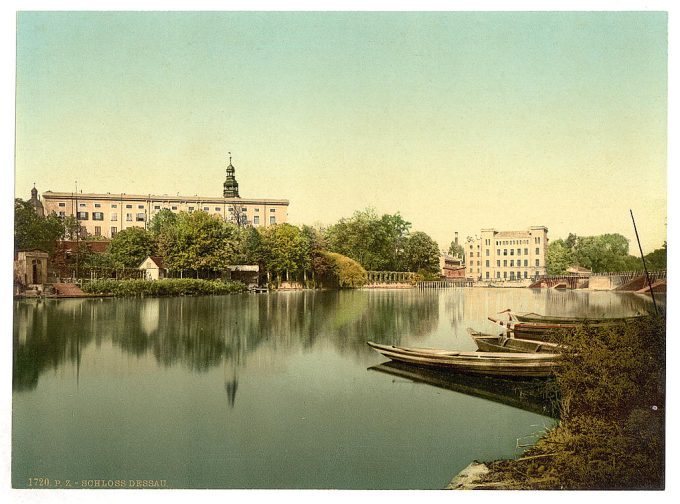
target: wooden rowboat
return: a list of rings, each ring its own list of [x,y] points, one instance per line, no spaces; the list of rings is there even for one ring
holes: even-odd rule
[[[545,341],[549,340],[551,331],[562,331],[573,332],[584,323],[553,323],[509,321],[496,319],[488,316],[488,320],[506,329],[506,331],[513,333],[514,337],[532,340]],[[601,328],[611,327],[613,323],[591,323],[587,321],[588,327],[595,328]]]
[[[560,363],[561,354],[535,353],[479,352],[466,352],[426,348],[400,347],[367,342],[369,346],[379,353],[392,360],[423,366],[440,368],[455,372],[499,376],[519,377],[538,376],[550,376]]]
[[[591,324],[615,324],[628,322],[640,319],[642,315],[626,317],[571,317],[563,316],[543,315],[535,313],[516,313],[509,309],[499,313],[507,313],[510,320],[520,322],[527,322],[549,324],[582,324],[586,323]]]
[[[480,351],[489,352],[503,352],[526,353],[559,353],[561,349],[560,345],[548,342],[507,337],[503,335],[497,336],[481,333],[470,328],[466,329],[475,342]]]

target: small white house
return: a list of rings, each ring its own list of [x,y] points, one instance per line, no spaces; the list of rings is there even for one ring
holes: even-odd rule
[[[138,269],[145,271],[145,280],[156,280],[160,279],[165,278],[167,274],[167,270],[164,266],[162,258],[158,256],[148,256],[141,264]]]

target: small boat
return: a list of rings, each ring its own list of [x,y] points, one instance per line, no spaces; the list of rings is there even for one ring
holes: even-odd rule
[[[555,343],[509,337],[502,335],[497,336],[481,333],[470,328],[466,329],[475,342],[480,351],[489,352],[542,353],[560,353],[561,349],[560,345]]]
[[[556,324],[615,324],[628,322],[640,319],[643,315],[624,317],[571,317],[563,316],[543,315],[531,312],[526,313],[515,313],[510,308],[499,313],[507,313],[510,321],[539,323]]]
[[[562,331],[573,332],[584,323],[552,323],[508,321],[488,317],[488,320],[506,329],[506,331],[513,333],[514,337],[532,340],[546,341],[550,339],[550,333],[556,331]],[[601,328],[611,327],[613,323],[592,323],[588,322],[588,327]]]
[[[545,377],[552,375],[554,370],[561,362],[561,354],[539,353],[478,352],[469,352],[427,348],[403,347],[366,342],[369,346],[379,353],[392,360],[423,366],[440,368],[456,372],[498,376],[520,377],[537,376]]]

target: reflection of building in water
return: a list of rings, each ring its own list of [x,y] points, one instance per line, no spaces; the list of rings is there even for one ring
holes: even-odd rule
[[[142,300],[139,313],[140,321],[140,327],[145,334],[149,336],[158,329],[159,325],[160,305],[160,299],[148,299]]]

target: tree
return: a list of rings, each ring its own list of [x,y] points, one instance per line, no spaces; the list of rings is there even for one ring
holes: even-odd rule
[[[568,268],[575,264],[574,251],[568,247],[565,241],[566,240],[558,239],[550,242],[547,249],[546,262],[547,275],[561,275],[566,274]]]
[[[329,275],[338,286],[342,288],[355,288],[363,286],[367,281],[367,271],[357,262],[348,257],[332,252],[323,252],[324,259],[329,265]]]
[[[177,224],[177,215],[169,209],[163,208],[158,212],[154,215],[149,223],[149,229],[154,235],[158,236],[164,229],[172,227]]]
[[[326,230],[325,237],[330,251],[336,252],[356,260],[365,268],[369,270],[387,270],[400,271],[404,269],[403,258],[406,237],[411,224],[403,219],[399,214],[378,216],[372,208],[361,211],[356,211],[350,219],[342,219],[337,223]]]
[[[667,243],[665,240],[662,248],[655,250],[646,256],[645,255],[645,259],[648,270],[652,271],[659,270],[665,270],[667,267]]]
[[[264,228],[261,233],[263,254],[267,271],[277,274],[280,278],[285,272],[287,280],[290,280],[290,273],[293,272],[297,273],[302,272],[309,266],[306,255],[306,248],[302,234],[298,227],[288,224],[278,224]]]
[[[54,251],[56,241],[64,237],[64,226],[62,221],[56,214],[52,213],[46,217],[38,216],[30,203],[16,198],[15,203],[14,228],[14,245],[17,250],[22,250],[39,249],[52,254]]]
[[[406,270],[416,272],[423,270],[429,272],[434,273],[439,271],[439,249],[438,245],[430,236],[423,232],[418,231],[411,234],[406,241],[405,254]]]
[[[117,233],[107,248],[107,252],[116,266],[133,268],[138,267],[147,256],[154,254],[156,247],[155,239],[152,233],[140,227],[130,227]]]
[[[190,213],[180,212],[177,216],[176,225],[164,227],[158,237],[158,249],[169,269],[195,271],[198,275],[198,271],[215,272],[224,271],[237,258],[239,240],[238,231],[235,225],[225,222],[217,216],[212,216],[202,210]]]
[[[464,247],[455,241],[452,241],[449,247],[448,252],[449,255],[463,259],[464,257]]]

